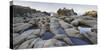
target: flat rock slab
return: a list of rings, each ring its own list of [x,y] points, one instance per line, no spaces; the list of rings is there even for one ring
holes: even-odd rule
[[[15,27],[13,31],[16,32],[23,31],[33,26],[31,25],[33,24],[24,23],[24,24],[17,27]]]

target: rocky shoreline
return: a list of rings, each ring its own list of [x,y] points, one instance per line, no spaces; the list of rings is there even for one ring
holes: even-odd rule
[[[91,17],[87,16],[82,16],[85,18],[75,17],[71,17],[71,16],[69,17],[65,16],[61,18],[62,17],[47,16],[49,17],[33,18],[29,18],[29,20],[27,20],[27,22],[23,22],[26,21],[26,20],[23,19],[22,22],[20,20],[19,23],[17,18],[14,18],[18,21],[14,23],[13,24],[13,43],[14,49],[18,49],[33,48],[37,48],[52,47],[68,46],[79,45],[95,44],[97,44],[97,26],[96,28],[97,23],[96,18]],[[86,32],[86,28],[91,28],[89,29],[91,30],[87,29],[87,30]],[[83,26],[84,24],[84,28]]]
[[[56,14],[55,13],[51,14],[47,12],[42,12],[38,10],[34,9],[32,9],[28,7],[16,6],[17,5],[13,6],[10,6],[14,8],[13,24],[12,22],[13,28],[12,26],[13,32],[12,31],[11,36],[13,36],[13,39],[11,39],[13,44],[13,49],[20,49],[37,48],[54,47],[67,46],[84,45],[93,44],[97,44],[97,13],[98,12],[94,11],[87,12],[83,15],[78,16],[76,12],[75,13],[73,9],[69,9],[63,8],[65,9],[60,9],[56,12],[59,14]],[[55,14],[55,15],[53,15],[53,14]]]

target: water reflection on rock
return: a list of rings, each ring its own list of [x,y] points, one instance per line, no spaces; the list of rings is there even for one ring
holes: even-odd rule
[[[54,34],[50,32],[46,32],[40,37],[44,40],[52,39],[54,36]]]

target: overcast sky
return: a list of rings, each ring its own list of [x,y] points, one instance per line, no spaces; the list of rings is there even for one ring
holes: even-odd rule
[[[86,11],[93,10],[97,10],[97,6],[93,5],[84,5],[72,4],[58,3],[47,3],[39,2],[25,1],[13,1],[14,6],[15,5],[19,5],[33,8],[38,10],[50,12],[55,12],[60,8],[64,8],[64,7],[69,9],[73,8],[75,12],[79,13],[77,14],[82,14]]]

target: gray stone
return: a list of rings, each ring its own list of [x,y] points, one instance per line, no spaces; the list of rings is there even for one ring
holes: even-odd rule
[[[51,47],[55,46],[55,45],[57,41],[56,39],[49,39],[48,41],[47,39],[43,46],[44,47]]]
[[[17,33],[13,33],[13,38],[15,38],[20,35]]]
[[[41,39],[38,39],[34,41],[34,48],[42,48],[44,45],[45,41]],[[31,46],[31,45],[30,44],[30,46]]]
[[[90,40],[93,44],[97,44],[97,33],[93,32],[86,32],[88,33],[84,33],[83,35]]]
[[[28,40],[22,43],[18,48],[19,49],[27,49],[29,45],[30,42],[34,40],[35,39],[32,39]]]
[[[53,38],[63,40],[65,42],[69,45],[73,45],[72,40],[71,42],[70,38],[63,34],[64,35],[58,34]]]
[[[75,26],[78,26],[79,24],[80,19],[76,19],[72,21],[71,24]]]
[[[75,19],[73,18],[65,18],[64,21],[69,23]]]
[[[67,44],[63,41],[61,41],[57,40],[56,44],[54,45],[58,47],[67,46]]]
[[[23,23],[24,21],[25,20],[21,17],[14,17],[13,20],[14,25],[16,23]]]
[[[72,28],[68,29],[65,30],[65,31],[68,36],[73,37],[79,37],[80,33],[79,31]]]
[[[62,28],[63,27],[64,29],[73,28],[73,26],[72,25],[67,23],[62,20],[59,21],[59,22]]]
[[[79,22],[80,24],[92,27],[97,24],[97,21],[95,20],[80,20]]]
[[[25,23],[17,23],[13,24],[13,27],[17,27],[24,24]]]
[[[36,24],[36,20],[35,22],[36,19],[32,18],[28,23],[32,24]]]
[[[40,29],[33,29],[33,33],[31,34],[36,35],[40,35]]]
[[[14,28],[14,32],[24,31],[25,30],[29,28],[30,27],[32,27],[32,25],[27,23],[24,23],[24,24]]]
[[[13,45],[19,44],[26,40],[27,37],[31,34],[32,34],[33,30],[29,30],[22,33],[22,34],[13,39]]]

